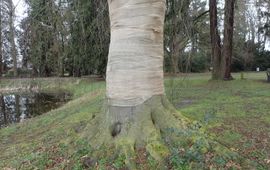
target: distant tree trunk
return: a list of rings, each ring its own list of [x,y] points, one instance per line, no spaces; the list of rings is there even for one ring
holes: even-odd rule
[[[211,0],[209,1],[210,17],[210,34],[211,38],[212,54],[212,63],[213,67],[212,74],[212,79],[222,79],[223,77],[221,73],[221,56],[222,58],[221,51],[221,41],[220,36],[218,31],[218,27],[217,10],[217,1],[215,0]]]
[[[179,51],[177,51],[177,47],[175,46],[177,46],[175,38],[173,38],[172,43],[172,50],[171,54],[172,66],[172,72],[175,74],[179,73]]]
[[[9,35],[11,47],[11,54],[13,61],[13,68],[15,78],[17,75],[18,77],[17,66],[17,56],[15,40],[15,35],[14,18],[14,8],[12,0],[8,0],[9,10],[9,25],[10,37]]]
[[[192,72],[192,64],[194,56],[196,56],[196,55],[198,51],[198,41],[197,43],[198,39],[197,34],[194,34],[191,39],[191,52],[190,50],[189,55],[186,66],[186,72],[189,73],[187,72]]]
[[[34,64],[32,71],[32,75],[33,77],[40,76],[39,72],[40,70],[36,68],[36,66]]]
[[[231,63],[232,59],[233,41],[234,22],[234,14],[235,0],[226,0],[225,3],[225,10],[224,29],[224,35],[223,52],[222,69],[223,75],[223,79],[225,80],[229,80],[233,79],[231,73]]]
[[[178,26],[177,23],[176,18],[177,16],[175,10],[175,3],[176,2],[172,1],[172,35],[171,39],[172,38],[171,53],[172,69],[173,73],[176,74],[179,72],[179,64],[178,66],[179,60],[179,52],[177,48],[177,40],[176,42],[177,34],[177,30],[176,30]]]
[[[268,34],[267,31],[268,31],[266,28],[265,32],[266,31],[263,38],[263,45],[262,45],[264,50],[265,50],[268,37],[270,36],[266,34]],[[266,22],[264,23],[269,24],[269,18],[267,15],[266,20]],[[270,13],[269,14],[270,16]],[[270,33],[270,32],[269,31],[269,33]]]
[[[65,66],[64,61],[64,56],[63,56],[65,53],[65,39],[63,34],[61,34],[61,56],[59,56],[58,65],[59,66],[58,73],[60,77],[64,77]]]
[[[256,25],[252,18],[250,18],[250,31],[252,36],[251,39],[253,43],[255,43],[256,33]]]
[[[0,77],[2,77],[3,63],[3,59],[2,46],[3,48],[2,42],[3,44],[2,37],[2,9],[0,5]]]

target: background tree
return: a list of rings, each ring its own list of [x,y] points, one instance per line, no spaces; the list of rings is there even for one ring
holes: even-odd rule
[[[213,69],[212,74],[212,79],[219,79],[222,77],[221,66],[222,57],[221,54],[221,41],[218,29],[218,25],[217,10],[217,1],[215,0],[211,0],[209,1],[210,17],[210,34],[211,38],[212,54]]]
[[[235,0],[226,0],[225,3],[225,8],[224,31],[224,37],[223,44],[222,59],[223,57],[222,66],[223,67],[222,69],[223,79],[226,80],[230,80],[232,79],[231,72],[232,50],[233,52],[233,41],[234,23],[234,14]]]
[[[256,46],[255,37],[256,39],[256,16],[254,16],[253,11],[249,10],[250,4],[245,1],[236,1],[235,18],[234,42],[233,50],[232,67],[232,71],[248,70],[252,70],[252,64],[254,61],[254,52],[257,50],[253,48]]]
[[[95,74],[104,74],[107,59],[109,40],[109,27],[107,5],[105,0],[97,1],[99,0],[90,1],[82,0],[78,1],[68,0],[62,0],[57,2],[53,1],[40,1],[26,1],[29,7],[28,12],[28,16],[25,20],[23,31],[24,37],[21,43],[21,51],[24,58],[28,58],[28,63],[31,63],[35,71],[40,76],[49,76],[54,75],[63,76],[66,72],[71,76],[77,76]],[[24,53],[25,45],[27,45],[29,49],[27,53]],[[27,44],[22,42],[28,42]]]
[[[2,53],[3,45],[2,30],[2,12],[3,8],[2,10],[3,5],[2,3],[4,2],[0,1],[0,77],[2,76],[2,72],[3,68],[2,70],[3,66],[3,51]]]
[[[67,62],[69,63],[69,71],[72,75],[77,76],[91,74],[104,74],[107,60],[110,33],[109,35],[109,23],[108,10],[106,0],[95,0],[93,1],[81,0],[79,1],[70,1],[69,5],[69,9],[72,14],[69,20],[70,30],[70,34],[71,38],[69,42],[69,57]]]
[[[13,67],[14,64],[13,63],[11,40],[12,40],[10,37],[11,33],[10,28],[11,28],[10,21],[10,1],[6,0],[1,0],[0,2],[1,16],[0,14],[1,26],[1,42],[0,40],[1,46],[0,44],[1,48],[1,74],[5,73],[8,69],[9,67]],[[14,72],[12,72],[12,75],[14,75]]]
[[[218,28],[217,5],[217,1],[215,0],[210,0],[209,2],[210,16],[210,32],[212,49],[213,65],[212,78],[215,79],[231,80],[232,79],[231,72],[231,63],[232,57],[233,43],[234,21],[234,12],[235,0],[231,0],[225,1],[224,26],[223,43],[221,46],[221,40],[220,36],[218,32]]]
[[[200,67],[195,67],[197,59],[205,58],[207,61],[208,55],[203,56],[209,50],[204,48],[200,48],[200,45],[203,45],[203,42],[209,46],[207,42],[210,40],[199,41],[203,38],[205,29],[209,27],[205,27],[206,23],[205,17],[209,11],[205,9],[207,3],[197,0],[186,0],[182,1],[176,0],[167,0],[167,5],[165,25],[165,35],[164,37],[165,43],[164,47],[165,51],[165,71],[168,72],[178,73],[179,72],[189,72],[194,70],[205,71],[207,66]],[[200,55],[198,52],[200,49]]]
[[[190,16],[188,15],[190,2],[189,0],[182,1],[178,0],[167,0],[167,6],[165,30],[165,48],[167,56],[167,64],[167,68],[172,67],[169,70],[173,72],[173,73],[177,73],[181,70],[183,70],[183,67],[181,63],[183,59],[181,56],[182,51],[184,50],[188,43],[189,38],[188,34],[188,30],[190,27],[190,21],[189,23]]]
[[[18,76],[17,65],[17,50],[15,42],[15,32],[16,34],[15,30],[14,21],[15,14],[14,10],[15,10],[13,3],[13,1],[11,0],[7,0],[8,11],[9,19],[9,38],[11,54],[13,62],[13,68],[14,76],[16,77]]]
[[[20,24],[20,29],[18,42],[19,44],[19,50],[22,57],[22,68],[23,70],[27,70],[30,63],[30,44],[31,41],[30,36],[31,38],[30,31],[30,21],[28,17],[22,20]]]
[[[72,0],[48,1],[41,0],[33,1],[25,0],[27,5],[27,17],[21,20],[16,20],[20,28],[16,29],[19,33],[17,38],[19,47],[16,45],[16,50],[20,52],[17,56],[19,70],[23,70],[28,73],[32,72],[32,76],[72,76],[101,75],[105,75],[110,34],[109,29],[109,19],[107,4],[106,0],[96,0],[90,1],[82,0],[76,1]],[[194,0],[166,0],[167,7],[166,12],[164,43],[165,56],[164,57],[164,68],[165,72],[181,73],[192,72],[206,72],[212,64],[214,68],[213,77],[218,77],[223,80],[221,70],[218,74],[217,68],[221,68],[221,64],[215,64],[217,57],[211,57],[212,45],[214,44],[216,54],[221,53],[217,51],[225,43],[219,42],[211,44],[211,39],[209,33],[210,24],[215,25],[215,23],[209,21],[208,8],[207,10],[206,1]],[[233,46],[233,51],[231,59],[231,71],[254,70],[260,63],[258,58],[267,57],[268,34],[267,17],[267,9],[269,9],[269,2],[262,0],[258,1],[254,0],[237,1],[234,18],[236,22],[234,29]],[[13,67],[12,50],[9,35],[10,35],[8,1],[3,0],[2,21],[2,44],[3,60],[5,68],[5,73]],[[220,32],[222,39],[224,36],[222,26],[224,26],[223,9],[216,9],[216,14],[219,16],[216,23],[216,33]],[[219,7],[222,8],[223,2],[220,1]],[[219,62],[224,62],[221,58]],[[10,74],[3,74],[7,76]]]

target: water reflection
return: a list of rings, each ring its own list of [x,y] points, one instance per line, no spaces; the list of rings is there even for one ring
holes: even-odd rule
[[[24,121],[26,119],[34,117],[38,115],[40,115],[58,107],[70,100],[71,96],[70,94],[66,93],[28,93],[26,94],[0,94],[0,128],[4,127],[10,124]]]

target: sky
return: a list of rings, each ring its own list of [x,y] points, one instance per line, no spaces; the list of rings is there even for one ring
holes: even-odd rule
[[[13,1],[15,8],[15,12],[17,20],[21,20],[23,18],[27,16],[26,11],[25,13],[26,9],[26,3],[25,5],[24,0],[13,0]]]

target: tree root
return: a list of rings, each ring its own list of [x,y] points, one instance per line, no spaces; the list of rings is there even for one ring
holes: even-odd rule
[[[190,145],[190,143],[194,144],[198,141],[202,142],[202,147],[195,145],[194,146],[193,150],[198,150],[202,153],[207,153],[210,149],[214,150],[222,147],[216,147],[220,145],[207,137],[204,133],[200,131],[200,125],[190,121],[174,109],[174,108],[168,101],[165,96],[154,96],[141,105],[132,107],[120,107],[105,105],[105,109],[101,114],[96,116],[94,120],[87,126],[82,135],[82,137],[87,139],[94,148],[98,150],[100,147],[105,146],[105,147],[112,146],[115,148],[115,153],[125,154],[125,165],[130,169],[136,169],[135,158],[136,160],[136,154],[135,150],[139,148],[146,148],[146,151],[156,160],[162,164],[161,169],[167,169],[164,160],[170,156],[171,152],[168,146],[174,143],[180,145]],[[227,149],[223,148],[222,152]]]

